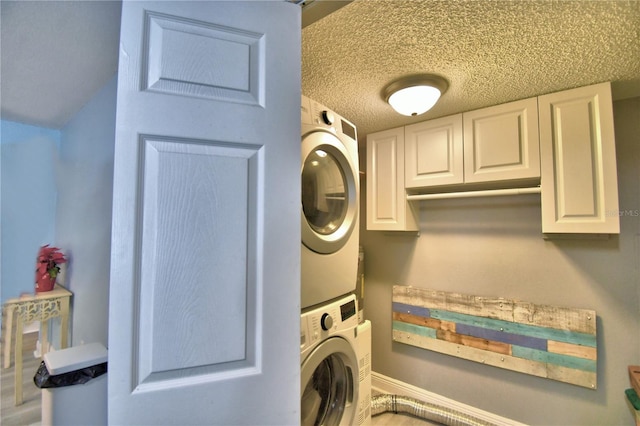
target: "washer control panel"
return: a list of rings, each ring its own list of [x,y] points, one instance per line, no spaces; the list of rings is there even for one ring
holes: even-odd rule
[[[330,314],[326,313],[324,313],[321,318],[320,322],[322,329],[326,331],[330,330],[333,326],[333,319]]]
[[[351,295],[338,301],[314,309],[301,315],[301,338],[300,345],[302,350],[320,340],[325,339],[334,334],[347,329],[357,326],[358,321],[357,316],[357,308],[355,295]]]

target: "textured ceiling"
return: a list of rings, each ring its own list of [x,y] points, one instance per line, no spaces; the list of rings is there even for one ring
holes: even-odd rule
[[[357,125],[360,144],[368,133],[501,103],[605,81],[613,81],[614,99],[640,96],[640,1],[478,1],[357,0],[302,30],[302,93],[338,112]],[[394,112],[381,98],[381,90],[391,81],[401,76],[415,73],[439,74],[449,80],[449,89],[432,110],[418,117],[404,117]]]
[[[302,90],[304,94],[326,105],[355,123],[362,143],[366,133],[495,104],[603,81],[613,81],[614,98],[640,96],[640,1],[543,1],[529,0],[507,1],[356,0],[320,19],[323,14],[311,17],[309,12],[330,4],[329,11],[336,9],[333,0],[316,0],[302,11],[310,24],[302,30]],[[2,118],[55,128],[61,128],[116,72],[117,64],[120,4],[116,1],[2,1],[0,5],[1,25],[1,96]],[[386,84],[398,77],[418,72],[437,73],[449,80],[450,88],[433,110],[419,117],[409,118],[398,115],[381,99],[380,93]]]
[[[115,1],[12,1],[2,0],[0,4],[1,26],[0,102],[2,118],[50,128],[61,128],[101,88],[114,76],[117,70],[121,4]]]

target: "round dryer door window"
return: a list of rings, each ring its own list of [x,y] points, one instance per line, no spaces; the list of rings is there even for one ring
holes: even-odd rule
[[[352,425],[357,405],[358,391],[358,371],[356,355],[343,338],[330,338],[319,346],[302,365],[301,425],[305,426],[326,425]]]
[[[335,135],[325,132],[313,132],[303,139],[302,146],[302,156],[303,160],[301,177],[302,181],[302,242],[310,249],[316,252],[326,254],[336,252],[345,245],[353,230],[357,212],[357,185],[354,166],[345,147]]]

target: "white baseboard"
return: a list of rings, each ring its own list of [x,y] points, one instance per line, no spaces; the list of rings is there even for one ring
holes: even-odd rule
[[[425,390],[375,372],[371,373],[373,395],[377,393],[407,396],[428,403],[434,404],[466,414],[499,426],[524,426],[524,424],[519,422],[490,413]]]

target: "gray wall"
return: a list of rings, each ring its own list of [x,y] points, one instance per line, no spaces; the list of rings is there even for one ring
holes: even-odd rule
[[[109,293],[113,173],[117,79],[115,77],[78,112],[62,130],[60,157],[56,173],[56,185],[58,189],[58,199],[56,217],[56,241],[69,257],[65,284],[73,294],[72,305],[72,346],[95,342],[108,345],[108,311]]]
[[[420,201],[420,234],[366,231],[362,220],[361,242],[365,251],[365,317],[372,321],[372,363],[374,371],[435,393],[487,411],[529,424],[550,425],[616,425],[633,423],[623,392],[630,387],[626,366],[640,363],[640,216],[640,97],[614,102],[614,110],[619,182],[620,209],[629,213],[621,217],[621,233],[606,240],[544,240],[541,233],[540,196],[533,195],[479,199]],[[538,304],[594,309],[598,316],[598,389],[593,390],[497,368],[393,342],[391,334],[391,296],[393,284],[410,285],[452,292],[517,299]],[[366,214],[363,194],[362,215]],[[361,163],[366,153],[361,151]]]

